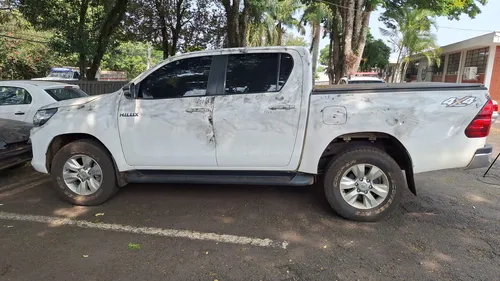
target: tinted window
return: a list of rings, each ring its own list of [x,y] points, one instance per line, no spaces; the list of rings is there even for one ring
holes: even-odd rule
[[[212,57],[199,57],[183,59],[169,63],[165,65],[151,74],[140,83],[140,87],[139,96],[145,99],[157,99],[174,98],[196,96],[204,96],[206,92]]]
[[[66,100],[76,98],[84,97],[88,96],[86,93],[81,90],[77,88],[60,88],[56,89],[46,89],[45,91],[53,98],[57,101]]]
[[[294,64],[292,56],[288,54],[281,54],[281,58],[279,76],[279,86],[278,90],[282,90],[281,89],[284,85],[289,77],[293,69]]]
[[[11,105],[30,104],[32,100],[31,96],[25,89],[16,87],[4,87],[0,86],[0,105]]]
[[[262,54],[246,54],[230,55],[228,59],[226,79],[226,94],[241,94],[271,92],[276,92],[280,90],[286,82],[293,68],[293,59],[289,54],[264,53]],[[281,65],[280,70],[278,75],[278,66]]]

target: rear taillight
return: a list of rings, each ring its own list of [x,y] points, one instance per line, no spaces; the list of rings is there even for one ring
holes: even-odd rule
[[[498,110],[498,104],[494,99],[493,101],[493,111],[497,112]]]
[[[492,122],[492,115],[494,111],[494,103],[490,98],[485,105],[474,119],[468,126],[465,131],[465,135],[469,138],[477,138],[488,137],[489,133]]]

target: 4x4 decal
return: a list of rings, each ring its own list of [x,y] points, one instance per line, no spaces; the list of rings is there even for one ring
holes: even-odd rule
[[[446,107],[464,107],[472,104],[476,99],[475,97],[471,96],[466,96],[464,97],[459,98],[457,97],[451,97],[442,102],[443,105],[446,105]]]

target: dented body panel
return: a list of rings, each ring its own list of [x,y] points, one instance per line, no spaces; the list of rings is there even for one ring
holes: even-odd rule
[[[405,148],[411,157],[415,173],[443,169],[465,167],[469,164],[477,149],[484,147],[487,138],[467,138],[464,131],[489,98],[487,91],[480,87],[465,90],[444,88],[439,90],[413,88],[400,91],[385,91],[384,87],[375,86],[371,91],[369,87],[360,92],[344,88],[330,92],[326,91],[318,92],[311,96],[310,114],[302,161],[298,170],[307,173],[317,173],[318,163],[323,152],[331,141],[341,136],[357,133],[384,133],[397,139]],[[451,98],[462,98],[473,97],[474,101],[470,104],[462,106],[451,106],[442,103]],[[340,111],[331,110],[337,108],[344,107],[346,122],[341,123],[326,122],[334,115],[336,120],[344,118]],[[439,84],[432,84],[431,87],[438,87]],[[328,112],[330,116],[324,116]],[[421,85],[425,87],[430,85]]]

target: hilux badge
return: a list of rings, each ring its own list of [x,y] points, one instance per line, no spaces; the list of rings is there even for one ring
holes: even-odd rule
[[[138,117],[139,114],[137,113],[120,113],[120,117]]]

